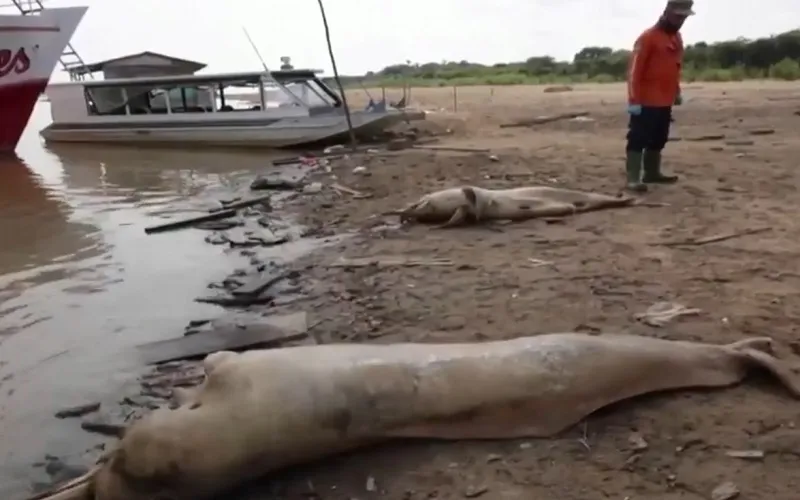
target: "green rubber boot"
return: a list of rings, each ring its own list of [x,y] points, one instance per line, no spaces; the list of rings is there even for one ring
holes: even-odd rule
[[[635,193],[643,193],[647,191],[647,186],[641,181],[643,161],[643,152],[627,151],[626,156],[626,189]]]
[[[675,184],[678,180],[678,176],[672,175],[664,175],[661,171],[662,156],[660,151],[645,151],[643,157],[643,169],[644,173],[643,178],[643,183],[666,184]]]

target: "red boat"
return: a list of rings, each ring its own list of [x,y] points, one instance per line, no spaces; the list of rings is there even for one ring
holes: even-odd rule
[[[0,15],[0,154],[14,151],[27,124],[39,97],[44,91],[54,70],[77,27],[88,9],[87,7],[49,8],[32,15]]]

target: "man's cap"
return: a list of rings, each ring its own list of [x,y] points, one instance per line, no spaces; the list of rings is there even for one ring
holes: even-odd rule
[[[693,10],[694,0],[668,0],[666,9],[678,15],[691,16],[695,14]]]

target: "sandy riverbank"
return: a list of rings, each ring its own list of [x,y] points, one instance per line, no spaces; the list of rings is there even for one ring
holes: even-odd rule
[[[623,184],[624,90],[618,85],[576,87],[573,92],[545,93],[537,87],[469,88],[460,91],[459,111],[453,114],[451,89],[414,89],[414,102],[434,111],[424,128],[442,134],[440,145],[485,148],[491,153],[456,153],[410,150],[330,161],[330,173],[319,168],[310,180],[328,184],[335,182],[371,196],[367,198],[329,189],[291,199],[284,208],[298,212],[301,223],[316,230],[354,235],[295,263],[302,272],[295,281],[307,291],[302,300],[268,309],[273,314],[307,311],[311,342],[472,341],[558,331],[617,332],[720,343],[752,335],[772,335],[790,356],[800,313],[800,249],[796,213],[800,140],[793,131],[800,122],[800,91],[787,84],[749,82],[741,84],[693,85],[686,88],[687,105],[676,111],[674,138],[665,154],[665,168],[682,176],[679,185],[654,189],[646,198],[667,206],[618,209],[580,215],[557,222],[533,221],[495,226],[441,230],[420,226],[396,228],[392,219],[377,214],[403,206],[430,191],[459,184],[499,187],[544,184],[615,194]],[[769,383],[753,381],[736,388],[705,393],[687,392],[643,398],[605,410],[557,439],[513,442],[394,445],[331,460],[275,478],[251,498],[401,498],[674,499],[707,499],[716,486],[732,480],[746,498],[792,499],[797,491],[794,470],[800,451],[796,401]],[[703,311],[658,328],[639,323],[633,315],[664,299]],[[452,266],[328,267],[337,258],[449,259]],[[534,116],[572,112],[590,112],[589,120],[563,120],[531,127],[499,128],[499,124]],[[725,455],[730,450],[761,450],[763,459],[743,460]],[[736,236],[723,241],[675,246],[673,242],[725,235]],[[738,232],[765,228],[759,235],[737,236]]]
[[[623,180],[623,89],[619,86],[578,87],[573,92],[548,94],[534,88],[460,88],[460,113],[435,113],[431,119],[456,132],[442,144],[488,148],[501,160],[493,163],[486,155],[411,151],[361,160],[369,175],[353,173],[350,165],[333,166],[339,183],[374,196],[368,200],[333,194],[308,200],[302,208],[307,221],[360,230],[362,234],[315,258],[317,263],[339,258],[401,256],[419,259],[445,258],[455,262],[451,267],[313,268],[310,275],[322,285],[311,322],[326,320],[314,330],[323,341],[385,342],[481,340],[566,330],[597,332],[625,331],[643,335],[723,343],[751,335],[770,334],[786,348],[796,340],[800,275],[793,271],[800,260],[796,212],[800,142],[793,130],[800,124],[800,93],[789,84],[751,83],[687,86],[688,104],[677,110],[673,138],[665,154],[665,167],[682,176],[678,186],[657,188],[647,198],[670,205],[662,208],[632,208],[585,214],[554,224],[537,221],[490,228],[439,230],[418,226],[400,230],[368,229],[381,223],[374,215],[407,204],[426,192],[462,183],[498,188],[541,183],[616,194]],[[800,449],[796,401],[765,383],[750,384],[720,392],[671,394],[630,402],[593,417],[559,439],[528,443],[475,443],[393,446],[321,465],[286,486],[291,499],[306,489],[305,477],[312,479],[322,498],[372,497],[363,490],[367,476],[373,476],[386,498],[459,498],[486,487],[485,498],[659,498],[707,498],[717,485],[733,480],[747,498],[793,498],[793,472]],[[633,315],[664,299],[703,310],[658,329],[636,321]],[[529,128],[501,128],[497,125],[530,116],[588,111],[593,121],[561,121]],[[414,89],[414,100],[431,110],[451,107],[450,89]],[[767,232],[708,244],[677,247],[663,244],[762,228]],[[726,456],[726,450],[764,450],[764,460],[746,461]],[[648,448],[637,451],[632,435],[643,436]],[[721,140],[693,140],[712,135],[725,135]]]

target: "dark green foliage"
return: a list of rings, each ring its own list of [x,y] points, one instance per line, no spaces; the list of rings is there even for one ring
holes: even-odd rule
[[[586,47],[576,54],[571,62],[557,61],[553,57],[543,56],[532,57],[523,62],[498,63],[490,66],[464,61],[420,64],[410,62],[389,66],[378,72],[370,72],[366,76],[357,78],[364,80],[364,85],[399,86],[405,84],[417,86],[536,84],[621,81],[625,79],[629,54],[628,50],[616,50],[606,47]],[[702,42],[687,46],[684,62],[684,81],[734,81],[748,79],[768,78],[786,80],[800,80],[800,29],[770,37],[752,40],[740,39],[710,44]],[[355,77],[342,77],[352,83]]]

